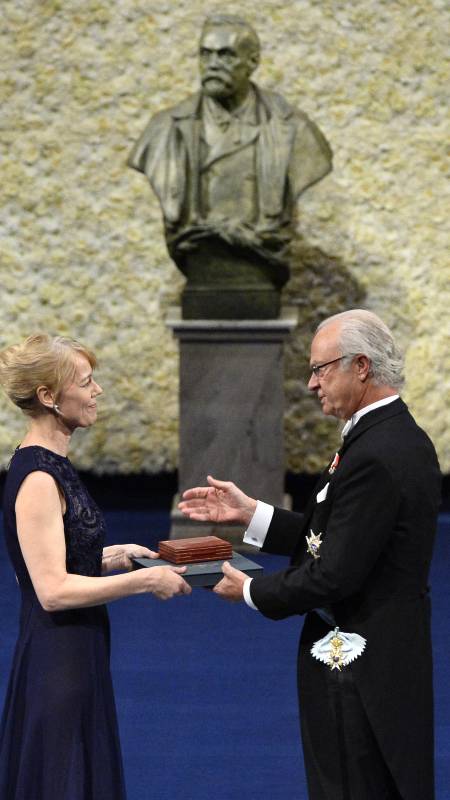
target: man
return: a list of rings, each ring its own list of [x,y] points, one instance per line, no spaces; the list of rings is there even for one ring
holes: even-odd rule
[[[323,135],[304,113],[292,108],[279,94],[260,89],[250,79],[259,62],[260,49],[258,37],[252,27],[239,17],[216,15],[207,19],[203,27],[199,49],[201,90],[174,107],[161,111],[153,117],[130,154],[129,165],[147,176],[161,204],[169,253],[181,270],[194,281],[199,272],[204,283],[213,285],[239,270],[238,257],[242,259],[241,300],[267,273],[273,285],[280,287],[288,280],[287,249],[291,236],[291,222],[295,202],[303,191],[326,175],[331,170],[331,151]]]
[[[390,331],[375,314],[359,309],[332,316],[320,325],[312,342],[310,390],[316,393],[324,413],[346,421],[341,448],[322,475],[303,516],[269,507],[246,496],[233,484],[208,478],[210,486],[188,490],[179,508],[196,520],[239,521],[249,526],[243,541],[263,546],[264,551],[292,554],[290,568],[251,580],[227,563],[216,592],[229,600],[243,600],[273,620],[307,612],[299,649],[299,690],[305,763],[311,800],[433,800],[433,770],[432,669],[430,635],[430,607],[427,584],[440,495],[440,470],[434,448],[425,433],[417,426],[398,393],[402,383],[402,363]]]

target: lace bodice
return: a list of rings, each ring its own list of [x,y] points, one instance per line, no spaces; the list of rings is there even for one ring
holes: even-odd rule
[[[15,514],[15,501],[21,484],[28,474],[34,471],[43,471],[53,476],[64,495],[66,503],[66,511],[63,518],[66,549],[66,567],[68,572],[88,576],[97,576],[101,574],[102,551],[105,537],[105,525],[103,515],[83,484],[69,459],[40,446],[30,446],[16,450],[11,461],[5,486],[4,499],[5,532],[7,545],[20,583],[26,569],[18,543]]]

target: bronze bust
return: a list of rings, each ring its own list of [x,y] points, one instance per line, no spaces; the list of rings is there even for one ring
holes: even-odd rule
[[[278,316],[280,291],[289,277],[288,255],[294,205],[303,191],[326,175],[331,169],[331,149],[319,129],[304,113],[295,109],[278,93],[263,90],[250,80],[259,62],[260,48],[258,36],[249,24],[238,17],[216,15],[206,18],[201,34],[199,50],[201,89],[178,104],[155,115],[132,150],[128,164],[147,176],[162,208],[167,246],[171,257],[187,278],[182,301],[184,318],[269,318]]]

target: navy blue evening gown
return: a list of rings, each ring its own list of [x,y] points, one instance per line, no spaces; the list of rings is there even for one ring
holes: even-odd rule
[[[47,613],[38,601],[19,547],[15,516],[15,502],[20,485],[29,473],[37,470],[51,473],[64,493],[67,508],[64,518],[67,572],[88,576],[100,576],[105,527],[101,513],[85,489],[69,460],[42,447],[32,446],[16,450],[9,468],[3,498],[6,543],[22,594],[19,634],[0,729],[0,799],[5,800],[125,800],[125,793],[121,755],[109,661],[110,642],[107,609],[103,606]]]

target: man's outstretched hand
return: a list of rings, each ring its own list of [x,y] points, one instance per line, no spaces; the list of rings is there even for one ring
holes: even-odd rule
[[[182,501],[177,505],[181,512],[193,520],[220,523],[240,523],[248,526],[256,508],[256,501],[246,495],[232,482],[217,480],[208,475],[207,479],[209,486],[192,488],[183,492]]]

